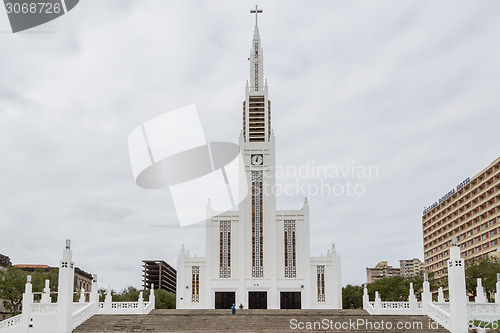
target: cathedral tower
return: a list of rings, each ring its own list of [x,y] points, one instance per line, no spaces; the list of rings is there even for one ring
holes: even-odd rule
[[[341,308],[340,258],[333,247],[326,256],[310,257],[309,228],[309,205],[306,199],[299,210],[276,210],[275,153],[275,139],[271,125],[271,103],[268,98],[268,86],[264,78],[263,51],[256,15],[263,12],[256,7],[252,12],[256,17],[249,59],[250,77],[245,86],[245,99],[243,103],[243,127],[239,140],[245,166],[245,173],[240,180],[248,185],[249,193],[236,210],[224,212],[214,212],[209,202],[207,209],[206,232],[206,257],[193,257],[182,248],[177,267],[177,308],[230,308],[233,303],[237,306],[241,304],[246,308],[260,309],[299,308]]]
[[[274,193],[275,189],[275,145],[271,125],[271,103],[268,98],[268,87],[264,77],[264,55],[257,20],[258,14],[263,12],[257,8],[252,11],[256,17],[249,59],[250,79],[245,88],[245,100],[243,104],[243,130],[240,139],[240,145],[244,158],[249,194],[245,200],[240,206],[240,222],[243,226],[240,237],[244,240],[240,246],[242,252],[241,259],[248,264],[239,272],[248,280],[255,280],[253,284],[260,287],[264,283],[269,290],[275,290],[277,258],[276,239],[276,202]],[[268,292],[265,296],[257,290],[251,294],[256,298],[256,304],[266,302],[266,297],[269,297],[268,303],[277,297]],[[269,306],[278,307],[278,304],[269,304]]]

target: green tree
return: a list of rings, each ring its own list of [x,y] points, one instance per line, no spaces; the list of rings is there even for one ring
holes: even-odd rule
[[[19,313],[18,309],[22,301],[22,295],[24,291],[24,287],[26,282],[27,273],[16,267],[11,266],[5,271],[0,271],[0,299],[3,299],[4,307],[11,315],[15,315]]]
[[[363,307],[362,299],[363,293],[363,286],[353,285],[348,284],[348,285],[342,288],[342,304],[344,309],[362,309]]]
[[[476,296],[477,278],[482,278],[482,285],[488,297],[488,298],[492,299],[494,294],[496,290],[497,273],[500,273],[500,259],[493,257],[489,257],[478,260],[470,260],[466,261],[465,266],[465,271],[466,287],[468,294]]]
[[[37,269],[31,273],[25,273],[32,276],[31,281],[32,281],[33,291],[42,292],[45,286],[45,280],[49,280],[49,285],[51,293],[52,302],[55,302],[57,298],[57,294],[56,293],[58,289],[58,276],[59,268],[54,268],[47,271],[41,269]],[[39,300],[41,297],[41,295],[35,295],[35,300]]]
[[[419,276],[405,277],[399,276],[382,278],[371,283],[367,286],[369,296],[372,301],[375,296],[375,292],[378,291],[382,301],[408,301],[409,295],[410,283],[413,283],[414,292],[417,299],[419,299],[423,290],[423,275],[417,275]]]
[[[113,301],[120,302],[137,302],[139,298],[140,290],[137,289],[131,286],[128,287],[123,289],[120,293],[116,293],[112,292],[113,297]]]
[[[174,293],[168,292],[164,290],[158,289],[159,290],[155,290],[155,309],[175,309],[176,307],[176,296]]]
[[[57,291],[58,283],[58,269],[52,269],[47,272],[43,270],[38,269],[31,273],[26,272],[17,267],[11,266],[6,271],[0,272],[0,299],[3,299],[4,306],[13,316],[20,312],[18,310],[22,300],[22,295],[24,292],[27,279],[27,275],[31,275],[31,279],[34,292],[41,292],[45,286],[45,279],[50,281],[49,285],[51,290],[55,294],[52,294],[52,302],[56,301],[56,296],[55,291]],[[34,295],[36,296],[35,300],[40,299],[40,295]]]
[[[107,290],[103,288],[99,288],[98,291],[99,298],[99,302],[104,302],[105,298],[105,294],[106,295],[108,291]],[[113,293],[112,294],[113,296]]]
[[[162,290],[155,290],[155,309],[176,309],[176,298],[175,294]],[[111,291],[112,297],[113,302],[137,302],[139,297],[140,290],[137,289],[131,286],[123,289],[119,292]],[[102,288],[98,290],[100,301],[103,302],[108,291]],[[146,289],[143,293],[143,298],[146,302],[149,298],[150,291]]]

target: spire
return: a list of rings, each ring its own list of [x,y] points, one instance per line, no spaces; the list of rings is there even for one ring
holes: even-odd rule
[[[254,32],[252,42],[252,47],[250,57],[250,85],[252,91],[262,91],[263,85],[263,58],[262,54],[261,41],[258,26],[258,14],[263,12],[263,10],[258,8],[256,4],[255,10],[251,10],[250,13],[255,13],[256,17]]]
[[[256,15],[255,21],[255,25],[250,52],[249,63],[249,71],[250,77],[246,84],[245,91],[244,113],[243,126],[243,140],[246,142],[268,142],[271,138],[271,127],[270,102],[268,99],[268,90],[267,81],[264,80],[263,67],[263,53],[258,25],[258,15],[264,11],[256,6],[249,12]]]
[[[254,31],[253,37],[253,41],[259,41],[260,43],[260,34],[258,28],[258,27],[256,24]]]

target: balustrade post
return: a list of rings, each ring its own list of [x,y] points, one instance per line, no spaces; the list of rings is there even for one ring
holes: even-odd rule
[[[424,314],[428,314],[428,304],[432,302],[432,294],[430,290],[430,286],[427,273],[424,273],[423,291],[421,295],[422,299],[422,306]]]
[[[23,331],[28,333],[29,331],[30,319],[32,310],[33,298],[31,278],[31,274],[27,276],[27,281],[25,287],[25,292],[23,293],[22,300],[22,318],[21,320],[23,328]]]
[[[109,314],[111,310],[112,306],[112,291],[111,287],[109,287],[106,294],[103,307],[104,311],[105,314]]]
[[[47,278],[47,280],[45,280],[45,286],[42,294],[40,303],[44,304],[48,304],[51,303],[50,290],[50,282]]]
[[[409,296],[409,309],[412,313],[412,314],[417,312],[418,309],[417,300],[414,294],[414,292],[413,283],[410,283]]]
[[[374,304],[375,314],[382,314],[382,306],[381,299],[377,290],[375,293],[375,302]]]
[[[94,309],[95,313],[98,313],[99,309],[99,295],[98,290],[97,275],[95,274],[93,274],[90,297],[89,298],[89,302],[93,304]]]
[[[482,280],[481,278],[477,278],[477,282],[476,293],[475,302],[478,303],[487,303],[487,299],[486,295],[482,286]]]
[[[500,273],[497,273],[496,291],[495,296],[495,303],[500,304]]]
[[[56,333],[71,333],[72,331],[73,294],[74,280],[74,263],[72,260],[72,252],[70,248],[71,242],[70,240],[66,240],[66,245],[63,251],[63,257],[59,264],[58,292],[57,299],[57,317],[56,321],[57,325]]]
[[[91,288],[90,298],[90,302],[93,302],[97,304],[99,303],[98,285],[97,280],[97,275],[95,274],[93,274],[93,278]]]
[[[368,293],[367,286],[368,285],[364,284],[363,295],[363,308],[366,309],[368,308],[369,302],[369,297]]]
[[[139,295],[138,302],[138,309],[140,313],[144,313],[144,304],[143,293],[141,290]]]
[[[149,298],[149,302],[153,303],[152,304],[152,308],[155,309],[155,293],[154,284],[151,284],[151,286]]]
[[[86,299],[85,291],[84,288],[81,288],[79,301],[80,303],[84,303]]]
[[[448,276],[449,296],[451,323],[451,333],[468,333],[468,321],[467,300],[467,296],[465,280],[464,259],[460,257],[460,249],[457,245],[456,237],[454,237],[450,251],[450,258],[448,261]]]
[[[438,302],[441,303],[445,303],[444,292],[443,294],[443,289],[444,288],[440,287],[438,289]]]

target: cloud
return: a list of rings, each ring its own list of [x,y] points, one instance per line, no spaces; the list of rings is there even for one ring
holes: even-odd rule
[[[248,71],[247,59],[254,22],[248,11],[255,3],[227,1],[147,2],[109,0],[97,2],[82,2],[70,13],[37,30],[51,33],[0,34],[2,49],[0,56],[0,198],[0,252],[10,256],[14,262],[57,265],[64,238],[72,238],[78,267],[99,274],[102,285],[117,288],[141,284],[141,259],[161,259],[175,265],[181,243],[199,255],[204,255],[203,228],[174,228],[177,222],[169,192],[144,191],[134,185],[128,159],[127,136],[139,123],[169,110],[196,102],[208,140],[236,142],[241,128],[241,108]],[[379,167],[379,178],[366,180],[366,194],[361,197],[311,197],[311,255],[320,255],[334,242],[343,257],[343,283],[364,283],[366,268],[384,259],[397,266],[397,260],[422,256],[421,209],[497,158],[498,89],[500,77],[498,34],[500,27],[498,5],[491,2],[443,1],[314,2],[282,1],[263,4],[264,14],[259,18],[276,140],[278,165],[299,165],[311,161],[348,165],[354,163]],[[298,196],[278,198],[278,209],[300,208],[304,198]],[[9,30],[6,16],[0,16],[0,30]]]

